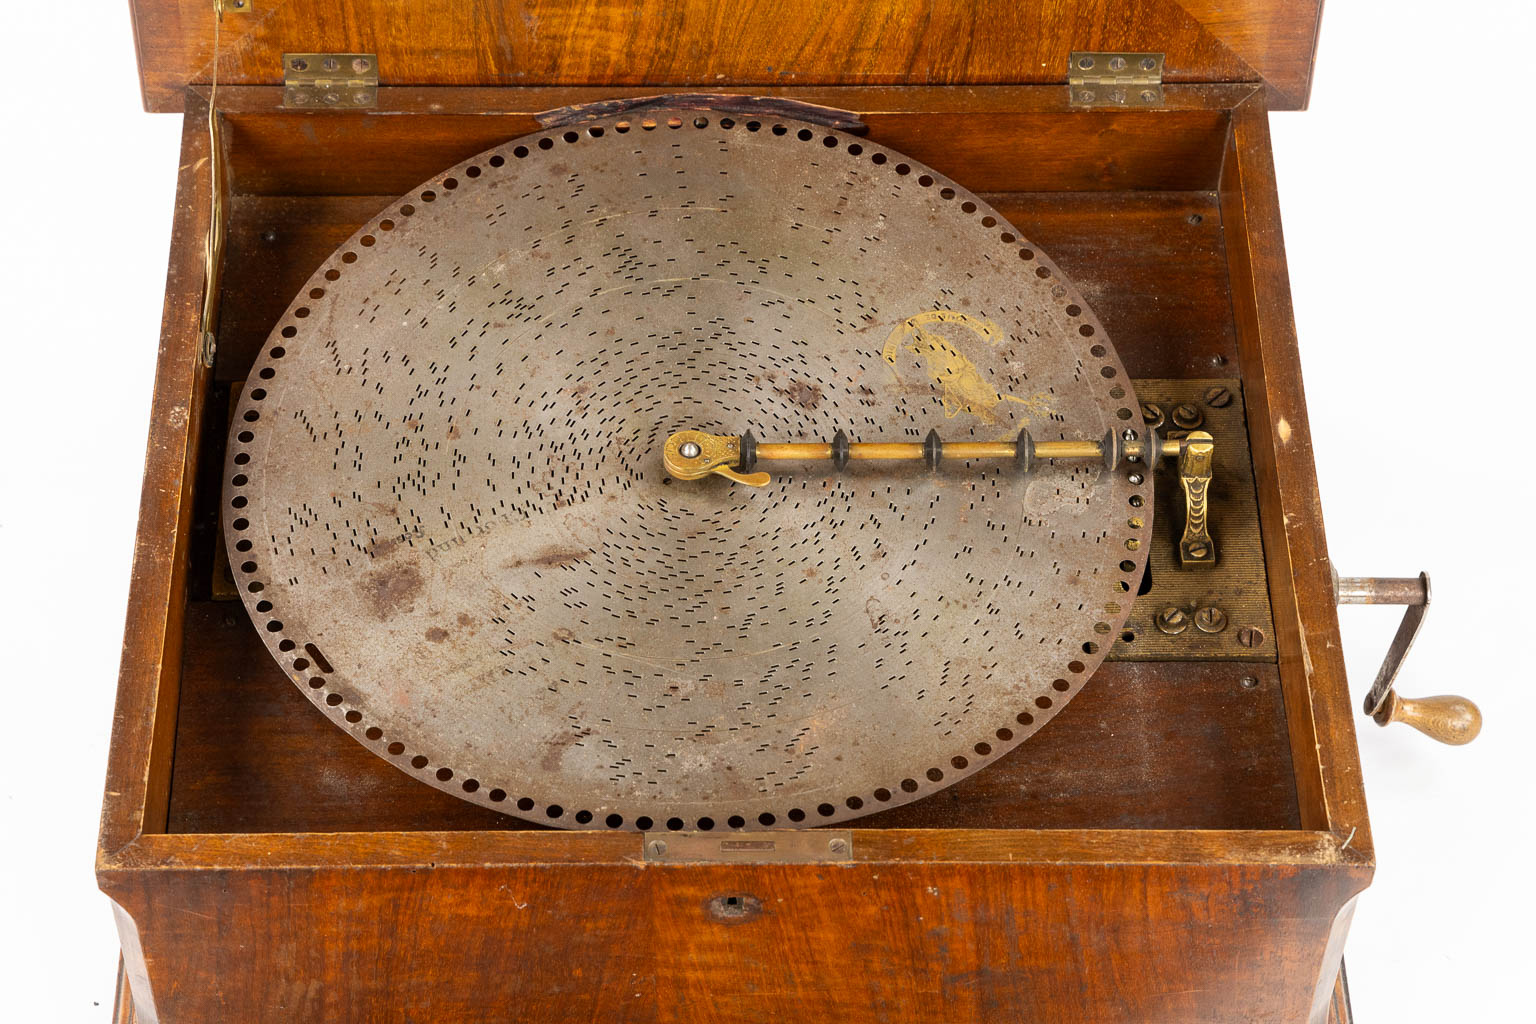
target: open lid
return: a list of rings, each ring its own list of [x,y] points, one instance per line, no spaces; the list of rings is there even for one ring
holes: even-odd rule
[[[973,0],[961,4],[932,0],[289,0],[223,0],[218,77],[223,84],[282,85],[283,53],[376,53],[381,85],[633,86],[656,90],[804,85],[937,85],[1066,83],[1071,51],[1163,52],[1165,83],[1265,82],[1273,109],[1301,109],[1308,99],[1322,0]],[[146,110],[180,110],[185,85],[211,81],[216,0],[130,0]]]

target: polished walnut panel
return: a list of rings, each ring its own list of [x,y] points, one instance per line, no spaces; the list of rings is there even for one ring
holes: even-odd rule
[[[999,0],[938,4],[925,0],[857,0],[833,5],[814,0],[646,0],[419,0],[408,5],[370,0],[251,0],[251,12],[226,14],[216,69],[221,82],[280,85],[284,52],[376,52],[384,85],[605,85],[726,88],[747,86],[841,84],[944,85],[1065,82],[1071,50],[1164,52],[1166,82],[1266,81],[1276,110],[1305,107],[1322,0],[1116,0],[1110,4],[1053,0],[1030,4]],[[213,0],[132,0],[134,27],[145,107],[152,110],[180,110],[185,85],[210,81],[215,68]]]
[[[856,855],[852,865],[636,867],[628,864],[424,865],[408,870],[326,870],[297,867],[183,873],[173,899],[156,898],[133,879],[108,879],[109,889],[143,932],[179,952],[176,962],[156,958],[149,968],[161,1021],[270,1020],[469,1021],[504,1012],[517,1020],[677,1021],[686,1019],[764,1021],[815,1013],[837,1021],[995,1021],[1028,1017],[1105,1023],[1150,1021],[1298,1021],[1306,1019],[1335,906],[1359,881],[1351,873],[1310,866],[1036,863],[897,863]],[[263,950],[256,958],[228,936],[242,936]],[[172,976],[208,979],[199,985],[170,985]],[[1259,962],[1269,983],[1253,984]]]
[[[1224,107],[1254,93],[1254,86],[1214,85],[1166,88],[1166,107],[1150,117],[1146,111],[1071,108],[1066,90],[989,86],[959,90],[939,88],[765,88],[759,95],[848,110],[860,119],[870,138],[955,178],[974,192],[1215,190],[1231,116]],[[222,87],[218,100],[230,142],[235,194],[402,194],[453,164],[539,128],[537,115],[563,103],[595,103],[625,93],[615,89],[380,89],[377,109],[332,116],[334,112],[274,110],[272,90]]]

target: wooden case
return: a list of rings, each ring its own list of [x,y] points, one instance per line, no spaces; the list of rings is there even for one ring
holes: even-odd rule
[[[199,362],[203,246],[210,219],[207,112],[213,13],[206,2],[144,1],[134,9],[148,107],[186,111],[153,418],[98,859],[98,879],[117,913],[128,989],[119,1016],[147,1021],[770,1020],[811,1011],[832,1020],[1323,1021],[1344,1012],[1337,978],[1353,902],[1374,866],[1310,447],[1268,136],[1268,108],[1305,102],[1317,3],[1043,5],[973,4],[938,14],[914,4],[774,4],[460,3],[383,13],[381,2],[305,5],[259,0],[249,14],[226,16],[217,102],[226,146],[228,230],[215,367]],[[725,91],[784,97],[856,111],[875,138],[981,191],[1084,290],[1134,378],[1241,379],[1275,638],[1270,657],[1246,662],[1110,662],[1050,727],[999,763],[928,800],[854,821],[850,862],[798,864],[646,863],[637,834],[548,830],[453,799],[398,772],[322,720],[268,658],[240,603],[210,600],[228,395],[295,291],[336,245],[393,198],[452,163],[537,127],[536,112],[597,99],[675,91],[700,83]],[[1073,109],[1064,84],[1068,49],[1155,49],[1169,54],[1164,104],[1152,109]],[[371,110],[297,111],[282,107],[282,51],[378,52],[384,84]]]

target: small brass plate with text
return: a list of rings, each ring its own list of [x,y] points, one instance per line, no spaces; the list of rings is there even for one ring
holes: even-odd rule
[[[850,862],[853,858],[853,839],[849,830],[793,830],[716,833],[694,832],[646,832],[642,834],[642,857],[645,862],[670,864],[693,863],[799,864]]]

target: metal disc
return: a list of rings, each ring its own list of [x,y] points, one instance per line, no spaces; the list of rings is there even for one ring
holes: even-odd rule
[[[796,122],[735,120],[662,110],[643,122],[609,118],[516,140],[457,166],[392,205],[329,258],[278,323],[242,391],[230,440],[224,508],[236,579],[258,627],[286,673],[336,724],[405,772],[465,799],[560,827],[729,829],[824,824],[919,799],[996,760],[1049,720],[1087,682],[1127,616],[1151,524],[1150,481],[1088,461],[1040,465],[1024,476],[1013,463],[776,465],[768,488],[668,478],[659,452],[672,431],[751,432],[760,440],[921,440],[935,427],[944,439],[1088,439],[1144,427],[1126,375],[1100,324],[1057,269],[984,202],[935,172],[866,140]]]

